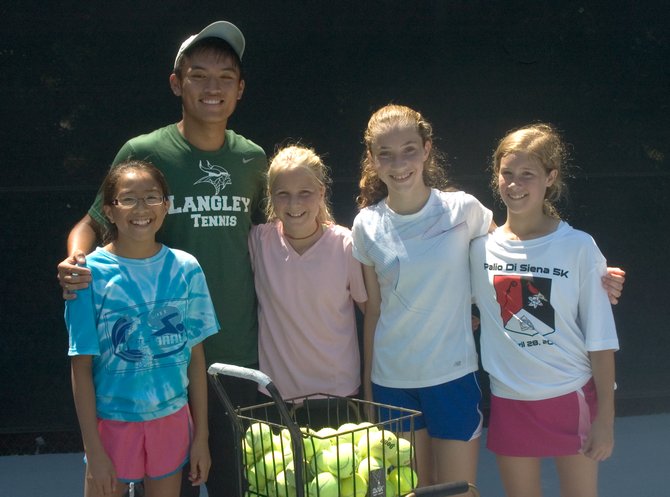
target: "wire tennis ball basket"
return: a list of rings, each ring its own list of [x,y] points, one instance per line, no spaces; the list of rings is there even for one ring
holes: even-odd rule
[[[403,496],[418,497],[457,495],[470,491],[473,496],[479,495],[475,486],[464,481],[420,488],[416,468],[414,425],[419,411],[352,398],[319,393],[284,400],[270,378],[260,371],[227,364],[214,363],[208,369],[209,379],[224,407],[232,427],[235,444],[235,462],[239,497],[399,497]],[[234,407],[220,380],[220,376],[231,376],[253,381],[269,393],[270,401],[247,407]],[[382,408],[391,414],[383,421],[379,421]]]

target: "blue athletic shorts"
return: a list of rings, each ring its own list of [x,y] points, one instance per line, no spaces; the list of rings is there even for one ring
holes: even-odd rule
[[[475,373],[471,373],[455,380],[431,387],[403,389],[385,387],[372,383],[372,390],[374,401],[383,404],[421,411],[423,415],[414,419],[414,430],[427,428],[429,435],[434,438],[454,440],[468,441],[479,437],[482,429],[483,417],[479,407],[481,392]],[[380,422],[397,419],[403,414],[399,411],[387,408],[381,408],[379,412]],[[410,431],[410,420],[403,422],[402,431]]]

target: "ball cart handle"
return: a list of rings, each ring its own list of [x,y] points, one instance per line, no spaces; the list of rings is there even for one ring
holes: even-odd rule
[[[300,429],[291,416],[287,406],[273,382],[266,374],[257,370],[229,364],[213,363],[207,370],[210,382],[214,388],[219,398],[223,403],[231,419],[235,436],[236,453],[241,454],[241,445],[240,438],[244,430],[242,423],[237,415],[236,410],[225,390],[217,378],[218,375],[235,377],[253,381],[268,391],[276,405],[283,423],[290,433],[294,458],[298,461],[302,460],[303,454],[302,437]],[[302,464],[295,464],[295,476],[297,481],[304,481],[303,474],[303,468]],[[236,459],[238,477],[241,478],[241,460]],[[301,485],[297,490],[297,497],[303,497],[304,491]],[[239,484],[241,489],[241,480]]]

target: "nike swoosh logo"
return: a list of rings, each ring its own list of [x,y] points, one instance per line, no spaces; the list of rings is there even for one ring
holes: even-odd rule
[[[253,157],[249,158],[243,158],[242,160],[243,164],[246,164],[253,160]]]

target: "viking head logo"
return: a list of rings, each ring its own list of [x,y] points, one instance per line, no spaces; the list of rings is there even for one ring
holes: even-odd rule
[[[215,196],[228,185],[232,183],[230,174],[223,168],[216,165],[212,165],[208,160],[204,166],[200,160],[199,165],[200,170],[207,174],[203,177],[197,180],[194,184],[205,183],[209,183],[213,185],[215,189]]]

